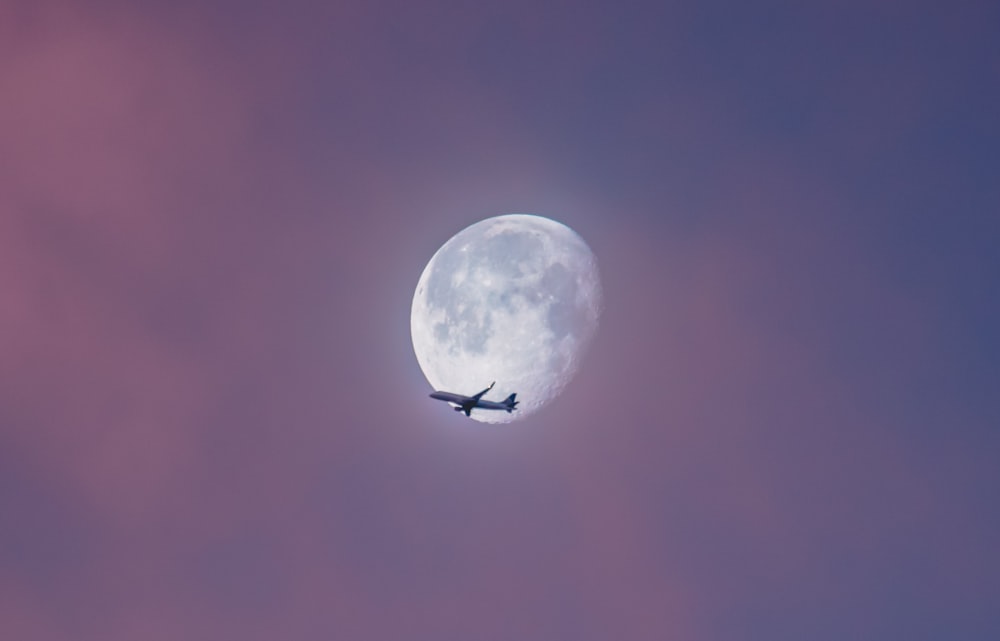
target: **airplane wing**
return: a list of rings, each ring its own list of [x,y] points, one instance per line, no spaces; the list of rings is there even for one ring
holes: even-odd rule
[[[483,395],[491,390],[495,384],[495,381],[490,384],[489,387],[482,391],[474,395],[470,398],[478,402]]]

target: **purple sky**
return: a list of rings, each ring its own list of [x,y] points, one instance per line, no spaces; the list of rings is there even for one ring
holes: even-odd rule
[[[1000,40],[997,2],[740,2],[378,2],[94,1],[4,0],[0,16],[0,638],[32,640],[175,641],[180,639],[691,640],[997,639],[1000,634]],[[527,420],[499,427],[470,422],[432,400],[409,343],[409,305],[420,272],[435,250],[459,229],[488,216],[512,211],[548,215],[579,231],[600,259],[606,307],[599,332],[575,382],[555,403]]]

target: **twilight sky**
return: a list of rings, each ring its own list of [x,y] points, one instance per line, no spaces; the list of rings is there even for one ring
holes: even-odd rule
[[[0,0],[0,638],[24,640],[176,641],[180,639],[691,640],[996,639],[1000,633],[1000,243],[1000,6],[995,2],[480,2]],[[554,404],[528,419],[499,427],[470,422],[432,400],[409,343],[409,306],[426,260],[455,232],[482,218],[511,211],[548,215],[580,232],[600,260],[606,307],[596,339],[575,382]]]

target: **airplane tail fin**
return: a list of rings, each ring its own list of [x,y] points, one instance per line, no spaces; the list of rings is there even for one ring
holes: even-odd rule
[[[515,400],[516,392],[507,397],[502,403],[506,406],[506,410],[509,414],[515,408],[518,403],[519,402]]]

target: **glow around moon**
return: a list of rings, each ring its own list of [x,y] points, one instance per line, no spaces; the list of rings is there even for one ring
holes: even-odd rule
[[[485,422],[509,422],[533,413],[557,396],[570,382],[597,327],[601,308],[601,289],[596,259],[582,238],[566,226],[541,216],[514,214],[485,219],[456,234],[434,254],[419,279],[411,307],[411,337],[420,367],[434,389],[470,395],[480,391],[496,380],[496,387],[483,398],[498,401],[515,392],[520,403],[512,415],[502,411],[472,410],[472,418]]]

